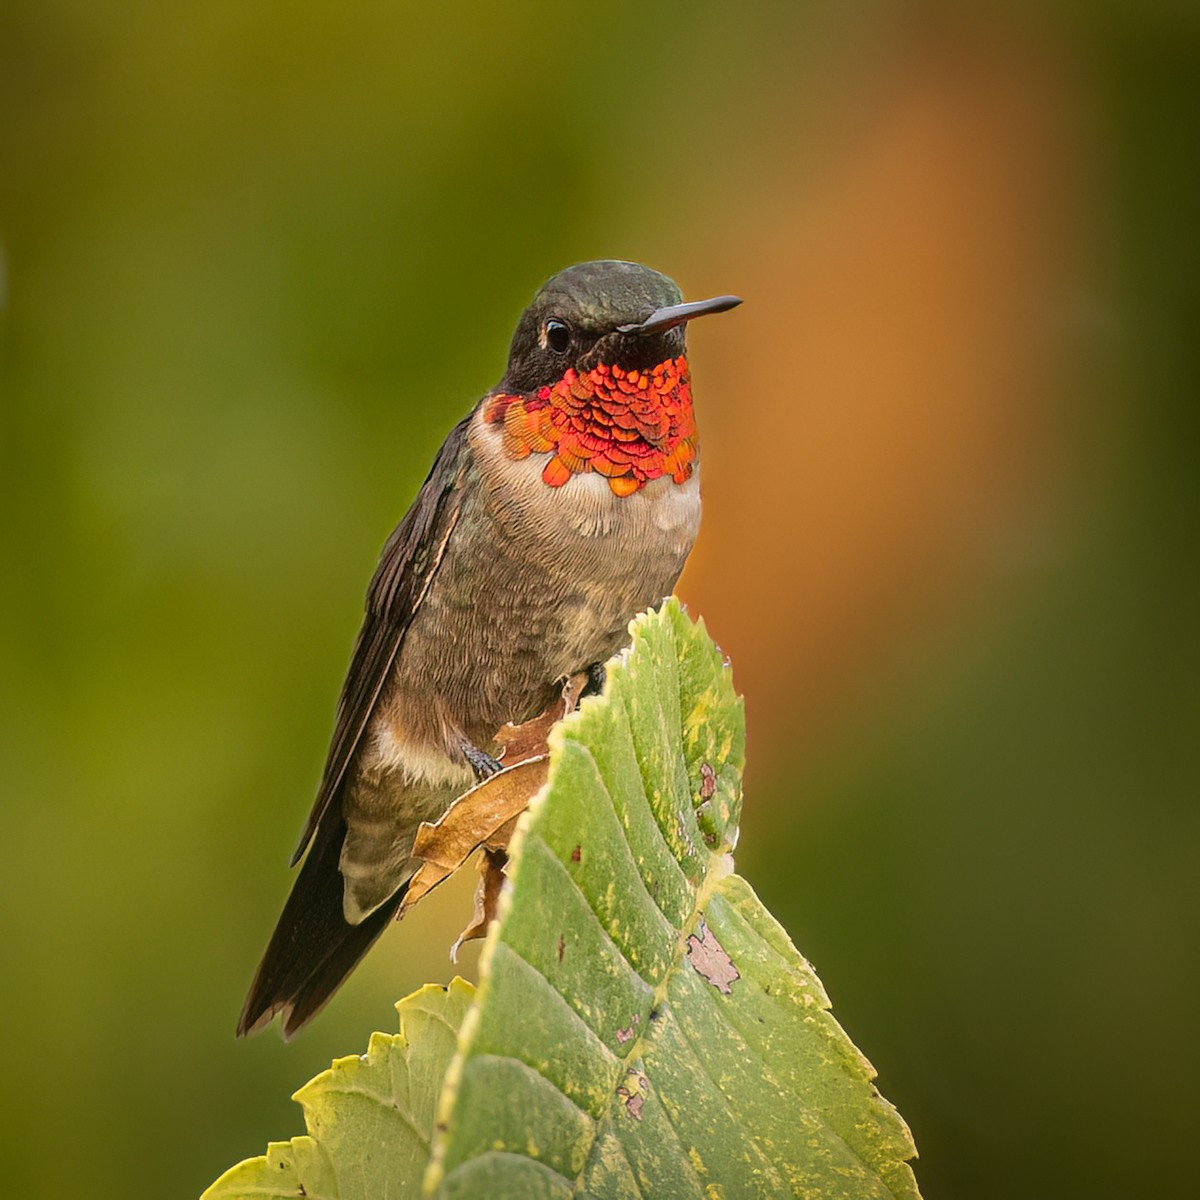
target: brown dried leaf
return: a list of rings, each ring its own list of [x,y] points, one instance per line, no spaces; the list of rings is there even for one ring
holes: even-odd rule
[[[400,911],[401,916],[434,888],[465,863],[471,854],[481,846],[494,843],[501,831],[519,816],[546,781],[549,767],[548,756],[542,755],[516,763],[492,776],[462,795],[435,824],[421,823],[414,845],[414,855],[424,860],[410,884]]]
[[[520,725],[505,724],[494,737],[504,769],[459,796],[437,822],[420,824],[413,848],[414,856],[424,860],[413,878],[397,916],[400,917],[464,864],[473,852],[483,846],[490,851],[502,851],[510,839],[518,818],[548,777],[548,736],[552,726],[574,709],[589,677],[582,673],[567,680],[559,696],[542,714]],[[475,919],[455,945],[470,939],[477,920],[490,921],[490,908],[485,912],[477,895]]]
[[[476,850],[503,851],[508,844],[518,819],[544,783],[550,768],[546,740],[555,724],[574,710],[588,681],[586,672],[570,678],[548,709],[521,725],[504,725],[493,738],[503,769],[463,793],[434,823],[422,822],[413,845],[414,857],[424,859],[408,887],[397,918],[457,871]],[[474,928],[481,919],[485,930],[492,911],[476,894],[474,919],[455,944],[455,950],[475,935]],[[479,889],[486,890],[486,877]],[[499,896],[499,882],[493,884]]]
[[[479,872],[480,876],[475,895],[475,903],[471,921],[458,937],[451,950],[451,960],[457,962],[458,952],[465,942],[484,937],[491,922],[497,916],[497,905],[505,876],[504,872],[507,861],[507,853],[502,849],[485,848],[479,860]],[[515,828],[515,819],[509,824]]]
[[[505,724],[493,739],[500,749],[499,759],[507,765],[548,753],[547,740],[551,728],[577,706],[581,694],[588,681],[586,672],[567,679],[560,695],[543,713],[520,725]]]

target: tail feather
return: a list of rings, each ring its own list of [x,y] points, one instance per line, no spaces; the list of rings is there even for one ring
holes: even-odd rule
[[[239,1037],[262,1029],[279,1013],[282,1018],[284,1038],[288,1038],[316,1015],[383,931],[399,905],[409,885],[407,879],[388,900],[356,925],[347,924],[343,914],[343,878],[337,866],[346,829],[344,821],[329,812],[316,834],[252,984],[237,1027]]]

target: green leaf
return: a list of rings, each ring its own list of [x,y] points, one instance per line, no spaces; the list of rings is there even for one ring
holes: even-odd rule
[[[744,757],[744,714],[718,650],[673,600],[637,619],[624,664],[611,667],[604,697],[586,702],[553,732],[551,782],[531,807],[512,849],[511,884],[481,959],[481,981],[442,1095],[426,1194],[442,1197],[708,1197],[712,1196],[913,1197],[918,1193],[907,1160],[916,1153],[906,1126],[872,1085],[873,1070],[833,1019],[821,983],[744,881],[732,873]]]
[[[872,1085],[874,1071],[833,1019],[820,981],[733,868],[744,758],[744,714],[718,650],[673,600],[632,623],[632,647],[610,668],[604,695],[588,700],[552,732],[550,780],[524,817],[511,849],[510,880],[483,951],[478,992],[457,980],[448,993],[428,988],[400,1003],[401,1035],[374,1035],[366,1060],[343,1059],[298,1094],[311,1132],[232,1170],[203,1199],[288,1196],[368,1200],[419,1194],[446,1200],[469,1198],[790,1197],[867,1200],[919,1196],[908,1160],[916,1154],[908,1128]]]
[[[203,1195],[201,1200],[259,1200],[306,1197],[310,1200],[343,1200],[387,1195],[394,1200],[420,1196],[422,1176],[428,1163],[436,1102],[446,1068],[453,1054],[460,1024],[475,994],[471,985],[458,978],[445,989],[430,984],[398,1003],[400,1033],[371,1035],[366,1055],[340,1058],[293,1096],[303,1107],[309,1135],[269,1144],[267,1155],[244,1161],[224,1174]]]

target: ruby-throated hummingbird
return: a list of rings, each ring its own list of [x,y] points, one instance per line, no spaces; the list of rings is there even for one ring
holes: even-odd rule
[[[491,740],[505,723],[519,723],[545,710],[567,677],[603,663],[627,641],[630,618],[671,592],[696,537],[700,514],[697,443],[685,342],[687,321],[740,304],[734,296],[684,304],[672,280],[636,263],[600,260],[571,267],[549,279],[519,319],[503,378],[450,433],[414,503],[386,543],[368,592],[365,616],[338,706],[335,729],[319,791],[292,862],[308,852],[250,990],[238,1027],[239,1035],[255,1030],[281,1013],[285,1037],[299,1029],[323,1006],[395,914],[418,864],[410,854],[419,823],[434,820],[475,781],[498,769]]]

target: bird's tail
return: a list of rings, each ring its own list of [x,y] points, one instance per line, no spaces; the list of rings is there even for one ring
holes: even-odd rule
[[[387,925],[402,900],[408,886],[407,878],[391,897],[355,926],[347,923],[343,914],[343,878],[339,870],[339,858],[346,830],[344,821],[330,812],[317,831],[252,984],[237,1027],[239,1037],[256,1031],[281,1014],[284,1038],[290,1037],[319,1012]]]

